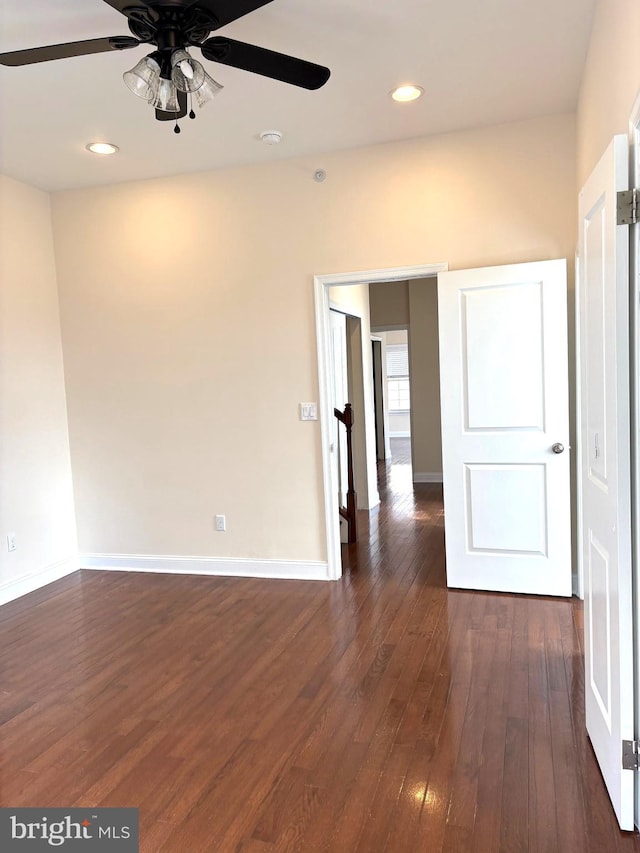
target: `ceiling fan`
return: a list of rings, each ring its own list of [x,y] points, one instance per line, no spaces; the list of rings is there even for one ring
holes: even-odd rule
[[[39,47],[0,54],[0,65],[17,66],[135,47],[141,44],[155,45],[156,49],[123,75],[125,83],[133,93],[143,98],[154,107],[156,119],[173,121],[186,115],[188,95],[192,94],[200,108],[223,89],[188,52],[189,47],[198,47],[206,59],[311,90],[318,89],[326,83],[330,75],[328,68],[297,58],[222,36],[209,37],[211,33],[273,0],[132,0],[103,0],[126,17],[132,36],[113,36]],[[195,114],[191,108],[189,115],[195,119]],[[175,131],[180,132],[176,121]]]

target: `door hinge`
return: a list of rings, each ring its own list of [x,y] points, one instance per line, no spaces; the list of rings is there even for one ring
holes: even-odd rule
[[[640,189],[631,189],[626,191],[621,191],[617,193],[617,225],[625,225],[636,224],[639,220]]]
[[[636,770],[640,769],[639,758],[640,746],[638,741],[622,740],[622,767],[626,770]]]

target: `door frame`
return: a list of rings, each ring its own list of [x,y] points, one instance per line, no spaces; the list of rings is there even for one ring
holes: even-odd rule
[[[332,449],[331,428],[333,413],[331,399],[331,363],[329,311],[329,287],[406,281],[428,277],[449,269],[448,263],[425,264],[322,275],[314,275],[314,298],[317,346],[319,394],[319,415],[321,439],[321,448],[328,574],[329,579],[336,580],[342,576],[339,518],[335,497],[338,487],[331,462]]]
[[[608,601],[609,581],[595,588],[602,602],[601,586],[607,587],[606,610],[617,611],[614,639],[610,640],[609,613],[602,615],[596,625],[603,627],[607,638],[605,670],[608,698],[603,701],[597,695],[589,701],[591,672],[590,647],[594,648],[592,625],[587,624],[594,617],[585,595],[585,689],[589,732],[599,741],[603,751],[598,757],[608,778],[605,787],[613,786],[611,800],[618,819],[628,829],[638,822],[638,775],[617,777],[622,767],[622,745],[616,738],[635,740],[638,733],[638,690],[637,575],[634,539],[637,534],[634,512],[634,494],[638,488],[633,433],[637,392],[633,366],[637,344],[634,337],[637,292],[634,286],[635,270],[630,261],[634,229],[630,228],[626,247],[621,251],[622,236],[617,232],[614,249],[624,274],[612,283],[615,293],[615,327],[616,331],[615,378],[611,384],[616,390],[616,451],[611,468],[616,471],[613,486],[617,492],[617,514],[608,518],[606,534],[616,537],[616,562],[613,566],[613,604]],[[614,135],[584,184],[589,187],[589,203],[594,204],[598,194],[629,187],[630,164],[622,173],[620,160],[634,150],[630,136]],[[577,291],[580,296],[576,301],[577,376],[579,386],[584,358],[583,322],[585,310],[584,269],[580,269]],[[593,436],[585,433],[580,400],[589,391],[583,384],[577,396],[576,434],[581,453],[580,472],[585,473],[588,443],[593,448]],[[584,596],[590,561],[585,548],[585,509],[583,501],[579,515],[580,593]],[[633,820],[628,802],[630,782],[633,783]],[[583,188],[580,192],[580,232],[583,227]],[[606,215],[615,217],[615,197],[608,196],[612,209]],[[584,499],[586,493],[584,476],[580,477],[580,491]],[[597,173],[601,179],[599,185],[590,184]],[[601,650],[605,647],[601,639],[597,647]],[[621,667],[623,672],[616,673],[616,667]]]
[[[383,461],[390,456],[389,438],[388,433],[389,429],[388,424],[387,401],[385,392],[383,368],[385,361],[385,348],[383,338],[377,333],[372,332],[370,336],[372,348],[372,358],[374,397],[376,443],[376,461]]]
[[[640,438],[637,433],[640,428],[640,225],[630,228],[629,290],[630,306],[630,374],[631,396],[630,408],[631,424],[631,519],[632,577],[635,671],[634,701],[635,707],[635,738],[640,735]],[[639,90],[632,110],[629,122],[629,187],[640,188],[640,94]],[[636,772],[635,783],[635,825],[640,828],[640,781]]]

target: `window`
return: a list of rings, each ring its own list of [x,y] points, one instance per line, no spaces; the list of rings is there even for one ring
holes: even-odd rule
[[[410,411],[410,396],[408,356],[408,344],[387,345],[386,354],[387,390],[389,412]]]

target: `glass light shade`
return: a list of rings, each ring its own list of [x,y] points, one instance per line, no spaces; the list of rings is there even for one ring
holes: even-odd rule
[[[128,88],[136,95],[148,101],[155,97],[158,89],[158,82],[160,78],[160,65],[150,56],[146,56],[141,60],[130,70],[124,73],[123,79]]]
[[[206,73],[201,63],[191,58],[188,53],[184,50],[179,49],[174,51],[171,57],[171,62],[172,68],[171,75],[171,79],[175,86],[181,91],[186,93],[190,92],[192,93],[198,90],[204,82]]]
[[[204,81],[202,84],[194,93],[198,107],[201,108],[220,92],[224,87],[216,81],[204,70]]]
[[[177,113],[179,110],[179,105],[177,97],[177,89],[171,80],[160,78],[158,90],[157,94],[154,98],[150,100],[151,105],[157,109],[166,112],[173,112]]]

